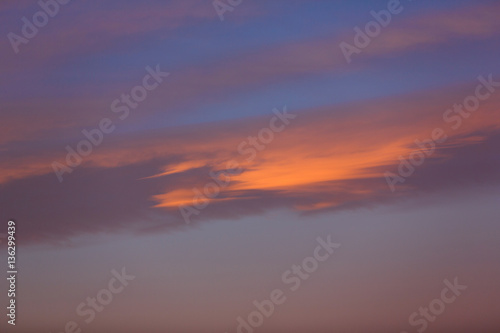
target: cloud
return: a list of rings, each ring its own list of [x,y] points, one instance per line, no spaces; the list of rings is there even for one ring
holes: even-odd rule
[[[445,109],[454,103],[460,103],[473,85],[461,88],[414,94],[356,103],[340,107],[330,107],[290,112],[298,115],[291,124],[250,161],[238,153],[238,145],[250,135],[255,136],[261,128],[268,126],[271,116],[221,123],[181,127],[169,132],[125,133],[112,136],[71,173],[66,175],[63,183],[59,183],[49,167],[55,155],[60,161],[62,153],[61,144],[52,142],[40,147],[24,146],[19,153],[0,163],[3,176],[0,186],[0,199],[5,219],[18,218],[25,226],[26,240],[61,240],[81,233],[126,230],[174,230],[185,226],[178,209],[178,204],[190,204],[194,195],[193,188],[203,189],[204,185],[213,181],[208,172],[224,169],[228,160],[236,159],[243,166],[243,172],[233,177],[230,183],[195,220],[195,224],[215,218],[236,218],[280,207],[305,213],[368,206],[396,200],[427,191],[441,191],[451,188],[494,183],[498,181],[498,149],[500,145],[499,97],[492,96],[455,131],[441,118]],[[442,127],[450,138],[393,194],[384,180],[384,172],[397,170],[399,155],[406,156],[416,148],[414,141],[428,139],[435,127]]]
[[[158,164],[153,161],[114,168],[82,168],[74,171],[71,178],[62,183],[54,182],[53,175],[48,174],[23,179],[0,185],[1,205],[9,208],[1,212],[2,219],[14,219],[19,222],[19,233],[23,235],[21,242],[51,242],[55,244],[61,243],[70,237],[84,233],[115,232],[125,229],[129,230],[146,228],[154,223],[167,225],[173,228],[182,226],[178,218],[169,214],[151,209],[152,203],[149,198],[152,192],[159,191],[163,182],[139,181],[138,179],[147,174],[157,170]]]
[[[175,1],[165,4],[155,3],[155,5],[137,9],[131,2],[118,8],[101,4],[92,11],[78,10],[86,4],[71,4],[66,15],[56,22],[60,26],[52,32],[42,33],[36,39],[42,39],[34,52],[23,52],[20,58],[11,58],[14,52],[0,66],[6,71],[1,85],[10,91],[14,87],[26,92],[30,82],[37,82],[36,91],[31,92],[29,98],[16,93],[3,99],[4,129],[0,138],[0,144],[16,140],[47,139],[55,134],[67,136],[70,131],[76,136],[84,126],[92,126],[109,112],[109,104],[122,93],[134,86],[141,77],[135,73],[150,63],[141,64],[141,68],[116,71],[111,68],[99,73],[102,82],[78,80],[60,87],[46,78],[63,63],[69,62],[106,52],[116,52],[137,43],[145,37],[160,39],[182,27],[201,24],[216,14],[212,7],[205,3],[194,1],[181,2]],[[161,88],[161,93],[151,94],[141,109],[142,118],[161,113],[173,122],[179,114],[196,113],[202,105],[219,102],[229,96],[243,92],[247,93],[267,86],[309,78],[368,68],[373,59],[431,47],[440,48],[443,43],[459,43],[469,40],[491,38],[498,35],[500,28],[494,14],[500,9],[498,4],[488,4],[477,4],[462,8],[433,13],[425,13],[395,22],[383,31],[360,56],[362,61],[347,64],[338,45],[340,41],[352,39],[353,33],[351,29],[337,31],[326,38],[312,38],[290,41],[271,46],[260,47],[250,52],[226,55],[216,60],[206,61],[177,69],[168,68],[168,63],[161,66],[173,73]],[[15,86],[9,78],[13,73],[27,81],[27,85]],[[68,89],[62,97],[58,89]]]
[[[244,171],[240,174],[231,176],[231,184],[222,190],[222,194],[211,201],[211,205],[237,205],[236,201],[252,201],[257,191],[260,199],[266,192],[272,197],[289,198],[296,209],[309,210],[342,206],[358,200],[377,197],[388,189],[383,176],[385,171],[393,171],[399,163],[398,156],[407,156],[418,147],[414,143],[416,139],[423,141],[430,138],[434,128],[442,128],[449,137],[445,144],[441,144],[429,161],[448,161],[460,148],[484,144],[500,127],[500,123],[494,120],[498,112],[494,106],[498,98],[485,105],[454,131],[442,118],[445,109],[439,110],[432,104],[438,101],[429,95],[424,99],[415,95],[410,98],[395,98],[374,102],[359,103],[335,112],[330,109],[302,112],[293,125],[281,133],[277,133],[274,141],[257,154],[257,159],[248,162],[241,155],[237,159]],[[160,207],[176,209],[179,204],[192,205],[195,194],[191,188],[198,188],[201,192],[205,184],[212,181],[207,172],[204,181],[192,177],[192,183],[154,197]],[[234,158],[229,152],[214,157],[211,161],[203,160],[207,167],[214,171],[222,170],[229,159]],[[220,152],[228,147],[224,146],[211,148]],[[410,182],[403,185],[403,192],[411,187]],[[252,134],[257,135],[258,128]],[[235,143],[233,151],[237,150]]]
[[[491,38],[498,35],[500,31],[500,24],[494,15],[500,8],[499,3],[491,3],[489,4],[476,4],[451,10],[445,10],[438,12],[431,12],[411,17],[401,21],[397,26],[391,26],[383,31],[372,44],[366,49],[366,53],[371,56],[382,56],[386,54],[394,55],[395,53],[408,52],[417,49],[423,49],[431,47],[439,47],[443,44],[452,43],[458,43],[468,40]]]

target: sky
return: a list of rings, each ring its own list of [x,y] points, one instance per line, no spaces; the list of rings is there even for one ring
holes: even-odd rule
[[[0,165],[0,265],[7,272],[7,221],[16,221],[16,326],[3,314],[1,332],[187,332],[292,333],[311,332],[499,332],[500,231],[498,204],[500,197],[500,26],[498,1],[336,0],[111,0],[105,1],[7,0],[0,3]],[[8,280],[2,280],[0,305],[9,306]]]

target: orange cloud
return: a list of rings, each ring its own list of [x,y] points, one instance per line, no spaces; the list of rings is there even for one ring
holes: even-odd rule
[[[276,138],[263,150],[257,153],[257,158],[248,162],[243,155],[236,158],[243,170],[240,174],[232,175],[229,186],[220,188],[221,192],[213,201],[247,199],[242,193],[251,193],[255,191],[268,191],[279,192],[282,196],[316,193],[325,193],[326,196],[342,183],[366,181],[366,187],[343,188],[344,194],[350,193],[357,196],[367,196],[381,188],[372,188],[373,184],[368,180],[384,178],[384,172],[397,166],[399,156],[407,156],[418,147],[413,141],[429,139],[434,128],[441,128],[449,138],[445,143],[440,144],[431,159],[440,159],[450,157],[457,148],[479,144],[485,141],[489,134],[500,129],[499,112],[496,106],[500,100],[497,96],[486,102],[469,118],[464,120],[462,126],[455,130],[441,118],[445,110],[434,110],[432,99],[422,100],[414,97],[410,99],[399,100],[393,102],[363,103],[351,107],[355,110],[351,114],[346,110],[333,113],[328,110],[320,110],[300,113],[295,123],[281,133],[276,133]],[[165,194],[154,197],[160,207],[176,208],[180,205],[192,205],[194,194],[191,188],[198,188],[202,193],[204,185],[214,181],[208,176],[204,179],[182,184],[182,188],[174,189]],[[233,152],[237,149],[235,144],[232,151],[224,144],[220,146],[215,143],[209,150],[226,152],[210,160],[189,161],[197,167],[204,166],[212,170],[221,170],[228,160],[235,159]],[[320,200],[306,205],[296,205],[300,209],[313,209],[342,204],[342,200]],[[187,163],[168,166],[174,170],[186,170]],[[457,97],[456,102],[460,104],[461,98]],[[327,183],[338,185],[323,186]]]
[[[442,117],[446,107],[460,102],[473,91],[474,83],[461,89],[435,91],[369,101],[338,107],[327,107],[310,110],[290,110],[297,117],[252,159],[238,153],[238,145],[269,125],[269,120],[273,115],[224,123],[180,127],[167,132],[163,130],[113,135],[105,138],[105,143],[99,147],[71,174],[66,175],[63,183],[58,182],[50,167],[51,161],[64,159],[64,143],[26,148],[21,143],[18,150],[3,150],[0,162],[0,204],[8,209],[3,213],[28,221],[31,238],[67,236],[76,233],[121,228],[125,225],[147,228],[158,224],[171,229],[185,225],[178,211],[178,205],[193,205],[193,187],[203,192],[206,184],[214,181],[209,172],[224,170],[230,160],[239,161],[243,172],[232,176],[228,186],[222,187],[203,214],[202,219],[238,217],[280,207],[291,208],[307,213],[330,209],[340,209],[371,205],[430,190],[445,190],[453,186],[475,182],[491,184],[500,182],[498,154],[500,147],[500,96],[493,95],[455,131]],[[450,138],[403,184],[397,193],[391,193],[384,178],[384,172],[397,169],[399,155],[406,156],[416,148],[414,139],[427,140],[436,126],[442,128]],[[30,210],[26,209],[26,197],[30,202]]]
[[[275,139],[258,153],[256,158],[249,160],[238,153],[238,145],[250,135],[255,136],[260,129],[269,125],[270,116],[222,124],[213,124],[181,127],[166,133],[162,131],[134,134],[114,134],[104,138],[105,144],[95,149],[78,168],[117,168],[156,160],[163,164],[155,173],[143,174],[137,181],[154,181],[164,178],[172,180],[163,192],[150,193],[157,207],[175,208],[181,204],[189,204],[193,198],[193,188],[201,188],[212,180],[208,173],[212,170],[224,170],[229,159],[239,161],[243,172],[232,176],[229,186],[222,188],[214,203],[252,199],[259,193],[273,193],[282,197],[299,196],[314,198],[297,204],[298,209],[313,209],[342,204],[344,200],[330,199],[328,193],[336,189],[344,191],[344,197],[369,197],[371,193],[380,191],[379,186],[373,184],[372,179],[383,179],[384,172],[398,165],[398,156],[406,156],[416,148],[414,141],[430,138],[432,130],[437,127],[443,128],[450,139],[433,154],[432,159],[447,158],[458,148],[480,144],[500,127],[499,112],[500,97],[493,95],[455,131],[443,119],[444,107],[459,103],[473,90],[472,84],[461,90],[449,90],[431,93],[423,93],[352,104],[344,107],[328,107],[312,110],[290,111],[298,115],[283,132],[275,133]],[[1,160],[0,184],[28,177],[53,173],[50,166],[53,161],[64,162],[66,142],[41,149],[32,148],[31,154],[16,154],[12,151],[2,152],[11,158]],[[321,192],[324,198],[316,197]],[[74,177],[71,173],[63,177]]]

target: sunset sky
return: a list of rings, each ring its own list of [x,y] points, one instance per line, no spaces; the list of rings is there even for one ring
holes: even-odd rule
[[[103,1],[9,0],[0,2],[1,37],[0,42],[0,233],[7,233],[7,221],[15,219],[18,268],[16,326],[9,325],[2,313],[1,332],[64,332],[68,322],[75,322],[83,333],[143,332],[252,333],[237,326],[257,309],[253,302],[267,300],[274,289],[282,290],[287,299],[251,331],[262,333],[385,332],[500,332],[500,210],[500,2],[493,0],[389,0],[218,0],[113,0]],[[313,255],[319,238],[341,244],[295,291],[283,280],[284,273]],[[133,278],[88,324],[76,308],[89,297],[95,297],[123,267]],[[445,282],[456,279],[468,288],[433,319],[412,324],[411,315],[441,297]],[[5,240],[1,245],[0,267],[8,268]],[[8,284],[3,279],[0,304],[6,308]]]

